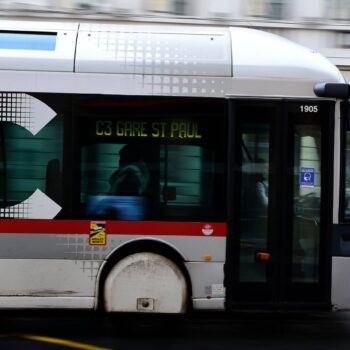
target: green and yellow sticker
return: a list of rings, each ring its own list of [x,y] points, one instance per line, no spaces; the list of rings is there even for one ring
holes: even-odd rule
[[[106,245],[106,222],[102,221],[91,221],[90,224],[89,244],[90,245]]]

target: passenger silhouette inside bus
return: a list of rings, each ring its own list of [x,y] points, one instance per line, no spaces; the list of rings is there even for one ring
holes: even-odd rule
[[[269,199],[268,198],[268,166],[267,162],[263,159],[260,158],[256,160],[257,168],[257,172],[255,176],[255,190],[256,194],[257,206],[261,207],[262,208],[267,208]]]
[[[149,212],[147,195],[150,181],[150,173],[144,157],[147,147],[134,144],[126,144],[119,152],[119,162],[117,170],[113,172],[109,179],[109,189],[107,193],[102,195],[93,195],[88,198],[87,209],[87,213],[88,217],[107,219],[132,220],[142,220],[146,218]]]
[[[110,185],[109,194],[114,195],[137,196],[141,196],[145,195],[150,179],[150,175],[149,170],[144,160],[141,147],[138,145],[128,144],[121,149],[119,153],[120,158],[119,163],[119,168],[111,176],[109,180]]]
[[[269,201],[268,193],[269,189],[268,182],[268,165],[264,159],[259,158],[249,164],[245,168],[245,172],[242,178],[243,194],[242,209],[248,216],[259,217],[267,215],[267,209]]]

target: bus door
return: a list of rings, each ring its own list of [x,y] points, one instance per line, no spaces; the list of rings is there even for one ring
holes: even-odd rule
[[[231,101],[230,110],[229,183],[227,260],[225,267],[225,280],[227,295],[227,307],[231,308],[267,305],[274,307],[304,305],[329,307],[330,299],[330,251],[329,226],[331,222],[332,179],[332,113],[333,103],[324,101],[303,101],[297,102],[288,100],[268,102],[262,101],[241,100]]]

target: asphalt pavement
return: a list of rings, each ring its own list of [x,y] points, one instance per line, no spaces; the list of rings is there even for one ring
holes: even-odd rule
[[[90,312],[24,311],[2,311],[0,315],[0,350],[16,349],[20,350],[35,349],[61,349],[104,350],[111,349],[124,350],[146,350],[150,349],[173,350],[239,349],[270,349],[283,350],[285,349],[335,350],[350,349],[350,312],[318,313],[303,314],[299,313],[278,313],[256,312],[227,314],[223,313],[193,313],[183,316],[129,315],[108,315],[101,313]]]

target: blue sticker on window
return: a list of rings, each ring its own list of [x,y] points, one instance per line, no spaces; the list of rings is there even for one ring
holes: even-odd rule
[[[315,169],[313,168],[306,168],[302,167],[300,173],[300,186],[303,187],[313,188],[315,183]]]

